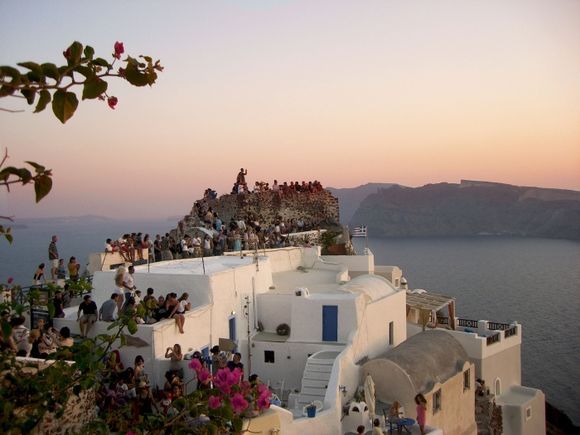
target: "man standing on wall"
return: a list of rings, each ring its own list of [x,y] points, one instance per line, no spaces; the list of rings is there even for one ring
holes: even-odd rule
[[[55,235],[53,235],[50,242],[48,250],[49,262],[51,266],[51,277],[53,282],[56,282],[59,259],[58,249],[56,243],[58,241],[58,237]]]

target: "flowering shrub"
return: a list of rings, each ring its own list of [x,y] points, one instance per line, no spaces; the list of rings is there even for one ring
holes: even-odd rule
[[[207,368],[197,359],[192,359],[188,366],[195,371],[201,387],[185,399],[190,399],[197,403],[196,417],[204,415],[210,419],[205,423],[209,432],[214,428],[222,429],[230,429],[236,432],[241,430],[243,418],[253,416],[270,407],[271,392],[267,386],[263,384],[252,385],[247,380],[242,380],[243,373],[238,367],[232,371],[228,368],[220,369],[213,378]]]

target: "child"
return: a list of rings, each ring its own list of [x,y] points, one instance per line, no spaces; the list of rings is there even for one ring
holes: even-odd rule
[[[425,435],[425,428],[424,430],[426,418],[426,401],[425,397],[421,394],[416,394],[415,398],[417,417],[417,422],[420,429],[421,435]]]

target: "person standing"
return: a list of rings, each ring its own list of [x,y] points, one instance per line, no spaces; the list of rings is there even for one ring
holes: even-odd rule
[[[76,257],[72,256],[69,260],[68,267],[69,276],[70,280],[75,282],[79,280],[79,278],[80,264],[77,262]],[[58,267],[58,263],[57,261],[57,265]]]
[[[77,321],[79,321],[80,334],[82,338],[87,337],[88,331],[97,320],[97,307],[95,302],[91,300],[91,295],[85,295],[82,302],[80,303],[79,308],[77,314]]]
[[[417,423],[419,426],[421,435],[425,435],[426,412],[426,406],[427,402],[423,394],[417,394],[414,399],[416,404],[417,419]]]
[[[50,243],[48,249],[48,253],[49,261],[51,269],[51,279],[56,282],[57,276],[58,264],[59,256],[57,247],[56,242],[57,244],[58,239],[57,235],[53,235]]]

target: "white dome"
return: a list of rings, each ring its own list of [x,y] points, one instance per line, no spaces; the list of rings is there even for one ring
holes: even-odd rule
[[[362,275],[353,279],[343,286],[344,290],[354,293],[362,293],[366,295],[368,299],[374,301],[396,293],[396,289],[390,284],[388,280],[378,275]]]

